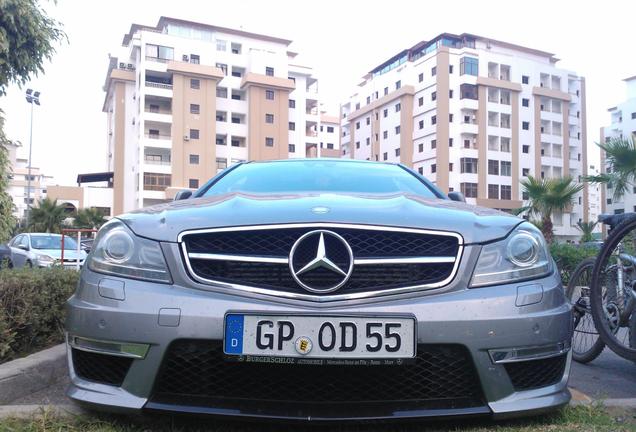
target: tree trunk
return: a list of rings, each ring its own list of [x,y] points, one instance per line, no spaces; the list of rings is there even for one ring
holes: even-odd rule
[[[544,216],[542,219],[542,232],[544,236],[547,243],[550,244],[553,242],[553,224],[550,216]]]

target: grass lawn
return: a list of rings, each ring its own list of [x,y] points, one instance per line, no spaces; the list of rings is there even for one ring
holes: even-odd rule
[[[56,417],[47,411],[31,419],[8,419],[0,420],[0,432],[88,431],[120,432],[137,431],[185,431],[252,432],[261,431],[284,432],[298,432],[304,430],[317,431],[364,432],[450,431],[483,432],[487,431],[508,432],[574,431],[578,432],[589,431],[597,432],[606,431],[636,431],[636,410],[609,409],[599,406],[579,406],[567,408],[555,414],[527,419],[503,422],[497,422],[482,420],[478,421],[448,422],[431,422],[348,425],[317,425],[240,423],[228,422],[198,421],[181,417],[174,418],[166,416],[152,418],[134,419],[123,417],[100,416]]]

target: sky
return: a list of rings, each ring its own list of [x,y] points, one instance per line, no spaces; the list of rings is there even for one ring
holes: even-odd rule
[[[103,87],[110,53],[115,53],[132,22],[154,26],[162,15],[275,36],[293,40],[290,50],[300,53],[296,62],[314,67],[319,79],[320,97],[328,111],[337,115],[339,104],[350,95],[365,73],[403,49],[442,33],[471,33],[553,53],[562,60],[557,65],[587,78],[588,156],[590,163],[597,163],[599,128],[610,121],[607,109],[625,100],[624,78],[636,75],[636,42],[634,38],[634,17],[636,13],[636,1],[501,1],[457,0],[440,2],[395,0],[389,1],[322,0],[318,2],[271,0],[198,1],[194,0],[60,0],[42,3],[50,15],[63,23],[69,42],[60,46],[52,61],[45,64],[45,74],[35,77],[21,89],[16,85],[9,87],[7,96],[0,98],[0,106],[7,116],[6,132],[10,138],[22,142],[21,157],[28,154],[29,130],[29,106],[22,95],[28,87],[41,91],[41,106],[35,108],[33,134],[33,166],[54,177],[54,184],[73,185],[78,173],[106,171],[106,114],[101,111],[104,98]]]

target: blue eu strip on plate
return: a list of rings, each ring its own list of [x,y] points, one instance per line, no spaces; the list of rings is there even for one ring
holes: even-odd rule
[[[244,316],[240,314],[230,314],[226,316],[225,341],[225,354],[234,354],[238,355],[242,354],[243,348],[243,338],[244,320]]]

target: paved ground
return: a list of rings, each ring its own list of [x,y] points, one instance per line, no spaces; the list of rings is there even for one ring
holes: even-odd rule
[[[624,398],[636,398],[636,363],[623,359],[615,354],[607,348],[595,361],[584,365],[573,362],[570,380],[570,386],[584,393],[593,398],[603,398],[607,399]]]
[[[572,371],[569,386],[593,398],[615,399],[630,398],[636,398],[636,364],[621,358],[606,348],[599,358],[587,365],[583,365],[573,362]],[[65,391],[68,384],[68,378],[66,377],[53,386],[12,403],[18,405],[30,405],[67,404],[71,402],[65,397]]]

